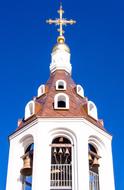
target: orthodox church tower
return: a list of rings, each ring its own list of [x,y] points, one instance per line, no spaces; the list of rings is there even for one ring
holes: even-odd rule
[[[10,147],[8,169],[6,190],[86,190],[114,190],[114,179],[113,170],[112,151],[111,146],[112,136],[107,133],[103,125],[103,121],[98,119],[97,106],[85,96],[83,87],[80,85],[75,83],[71,77],[72,67],[70,60],[71,52],[70,54],[70,49],[65,42],[63,26],[69,24],[74,24],[75,20],[67,20],[62,17],[64,12],[61,4],[59,11],[59,18],[55,20],[50,19],[46,22],[50,24],[55,24],[59,26],[59,36],[57,40],[57,44],[53,47],[51,55],[50,72],[50,77],[46,84],[40,85],[37,92],[37,96],[32,100],[28,102],[25,108],[24,118],[18,121],[18,127],[16,131],[9,136],[10,143]]]

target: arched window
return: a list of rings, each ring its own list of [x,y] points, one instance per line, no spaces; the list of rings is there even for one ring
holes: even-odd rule
[[[25,119],[24,117],[25,120],[32,116],[33,115],[37,113],[41,110],[42,107],[40,103],[39,103],[34,100],[33,100],[29,102],[28,102],[25,108]]]
[[[33,157],[34,145],[33,143],[31,144],[26,148],[25,153],[22,157],[23,161],[23,167],[20,171],[21,174],[23,178],[22,184],[23,182],[23,190],[32,190],[32,178],[33,162]]]
[[[60,94],[56,94],[54,100],[54,108],[57,109],[69,109],[69,98],[66,94],[62,93],[58,93]]]
[[[66,90],[66,82],[63,80],[57,80],[56,83],[56,90]]]
[[[51,179],[50,183],[51,189],[68,189],[72,189],[72,146],[70,140],[62,136],[60,136],[56,138],[52,141],[51,148]]]
[[[81,85],[77,85],[76,88],[76,90],[77,94],[81,96],[82,97],[84,97],[84,90]]]
[[[99,161],[98,161],[100,157],[97,152],[96,148],[91,144],[88,144],[89,152],[88,151],[89,166],[89,181],[90,189],[97,190],[99,190],[99,168],[100,164],[99,166]]]
[[[28,102],[25,108],[25,119],[26,119],[32,115],[34,114],[35,106],[35,104],[33,100],[29,102]]]
[[[44,94],[45,92],[45,85],[41,85],[38,89],[38,97]]]
[[[98,120],[97,109],[96,105],[91,101],[88,101],[88,115],[89,115],[95,119]]]

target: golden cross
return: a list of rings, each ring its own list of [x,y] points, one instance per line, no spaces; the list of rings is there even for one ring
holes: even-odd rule
[[[47,23],[52,24],[59,25],[59,29],[57,30],[60,34],[60,36],[63,36],[64,33],[63,26],[67,26],[65,25],[70,24],[71,25],[76,23],[76,21],[71,19],[69,20],[65,20],[67,19],[63,18],[64,10],[62,9],[62,5],[60,5],[60,10],[59,8],[58,12],[60,16],[60,17],[54,20],[50,19],[46,21]]]

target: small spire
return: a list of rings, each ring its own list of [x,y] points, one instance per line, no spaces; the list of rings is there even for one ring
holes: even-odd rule
[[[65,41],[65,39],[63,35],[64,33],[63,26],[65,26],[69,24],[71,25],[76,23],[76,21],[71,19],[69,20],[68,20],[65,18],[63,18],[64,11],[62,7],[62,1],[60,4],[60,9],[58,10],[59,18],[55,19],[56,20],[50,19],[46,21],[48,24],[54,24],[59,26],[58,30],[57,30],[59,33],[59,37],[57,38],[57,42],[60,43],[64,43]]]

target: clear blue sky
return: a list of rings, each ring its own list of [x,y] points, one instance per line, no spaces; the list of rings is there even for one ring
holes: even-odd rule
[[[72,55],[71,60],[73,68],[73,72],[72,76],[76,83],[83,86],[87,97],[95,102],[98,108],[99,118],[103,118],[105,123],[105,127],[113,136],[113,154],[116,190],[122,190],[124,187],[124,160],[123,156],[124,138],[124,99],[124,38],[124,4],[123,0],[86,1],[80,0],[63,0],[63,6],[65,10],[65,18],[73,18],[77,20],[77,24],[74,26],[67,27],[65,35],[67,44],[70,46]],[[8,135],[17,129],[17,119],[23,117],[24,113],[24,108],[27,102],[35,96],[39,85],[46,82],[49,76],[50,53],[52,48],[56,41],[57,32],[55,26],[50,26],[45,23],[45,20],[51,17],[56,18],[59,4],[59,0],[37,0],[33,1],[1,0],[0,3],[0,90],[0,146],[1,150],[0,159],[0,190],[4,190],[5,188],[9,148]]]

